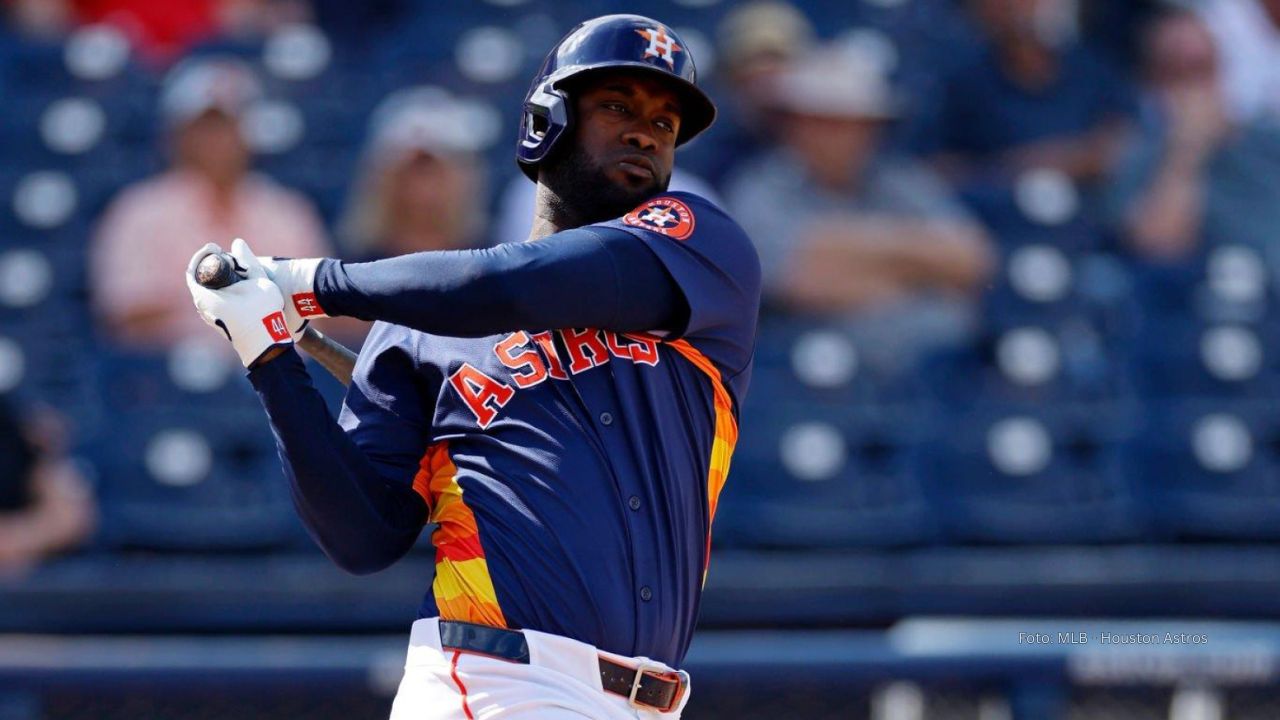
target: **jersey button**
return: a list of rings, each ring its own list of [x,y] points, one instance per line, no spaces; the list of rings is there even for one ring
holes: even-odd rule
[[[599,417],[599,419],[602,424],[607,426],[613,424],[613,417],[611,413],[607,412],[603,412]]]
[[[628,504],[630,508],[634,511],[638,511],[641,506],[641,501],[639,497],[634,495],[629,498]]]
[[[651,600],[653,595],[652,590],[647,586],[643,586],[640,590],[640,596],[643,601],[647,602]]]

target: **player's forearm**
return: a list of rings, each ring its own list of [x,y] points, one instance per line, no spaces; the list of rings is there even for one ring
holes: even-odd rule
[[[426,506],[407,482],[395,482],[383,477],[331,416],[324,402],[313,386],[299,356],[290,348],[277,357],[252,369],[249,376],[269,416],[296,508],[311,535],[334,562],[349,572],[364,574],[385,568],[409,551],[418,536],[425,520]]]
[[[315,284],[318,301],[326,313],[389,322],[434,334],[454,336],[482,336],[506,331],[572,327],[593,327],[626,332],[668,328],[677,324],[682,295],[659,261],[638,239],[607,245],[586,230],[548,240],[500,246],[482,250],[417,253],[369,263],[322,262],[317,272]]]

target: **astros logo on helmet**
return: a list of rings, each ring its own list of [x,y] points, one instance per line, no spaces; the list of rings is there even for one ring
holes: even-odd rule
[[[635,30],[650,43],[645,50],[643,57],[659,57],[667,62],[668,66],[673,70],[675,65],[674,54],[683,50],[667,33],[665,28],[659,27]]]

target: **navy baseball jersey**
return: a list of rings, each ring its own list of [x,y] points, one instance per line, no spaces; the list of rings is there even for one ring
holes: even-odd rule
[[[556,234],[524,245],[588,243],[605,251],[647,249],[635,267],[611,267],[619,277],[650,264],[666,273],[683,298],[682,328],[634,328],[608,320],[625,312],[605,312],[598,327],[539,327],[517,318],[503,331],[472,337],[443,321],[450,333],[428,332],[388,322],[377,323],[363,348],[338,424],[388,485],[411,484],[434,524],[435,577],[419,615],[560,634],[624,655],[643,655],[678,666],[690,643],[709,559],[712,522],[738,434],[738,408],[749,381],[760,294],[759,262],[747,235],[719,209],[693,194],[669,193],[652,198],[621,218]],[[538,297],[561,297],[569,308],[607,302],[590,294],[597,277],[538,289]],[[346,289],[330,286],[319,293],[322,305],[360,305]],[[260,393],[270,383],[257,377]]]

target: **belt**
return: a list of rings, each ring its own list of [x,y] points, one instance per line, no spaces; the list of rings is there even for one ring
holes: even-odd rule
[[[682,671],[670,671],[658,663],[643,662],[635,669],[599,656],[599,671],[604,691],[626,698],[631,705],[639,708],[667,712],[675,710],[688,686],[687,674]],[[522,664],[530,664],[529,644],[521,631],[460,622],[440,620],[439,625],[441,644],[446,649],[480,654]]]

